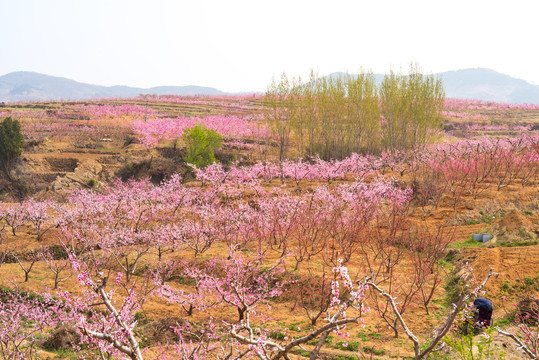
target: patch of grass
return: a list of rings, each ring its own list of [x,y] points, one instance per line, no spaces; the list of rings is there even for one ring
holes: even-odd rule
[[[496,217],[497,216],[484,216],[482,219],[483,222],[485,223],[489,223],[493,221]]]
[[[285,333],[276,331],[271,331],[268,336],[273,339],[283,341],[285,339],[286,335]]]
[[[305,322],[302,321],[300,322],[294,323],[289,325],[288,328],[289,330],[299,332],[301,331],[301,328],[297,325],[301,325]]]
[[[513,323],[514,319],[514,314],[509,314],[494,322],[494,327],[505,326],[507,326]]]
[[[495,218],[500,217],[504,217],[506,213],[502,212],[501,214],[488,215],[482,210],[480,210],[479,213],[481,215],[481,219],[472,219],[468,220],[463,223],[464,226],[481,224],[482,223],[491,223]]]
[[[55,354],[55,355],[53,359],[65,359],[74,360],[79,359],[79,354],[71,350],[61,349],[57,350],[53,350],[55,351],[47,350],[47,351],[52,353]]]
[[[439,352],[431,352],[428,357],[429,360],[449,360],[449,357],[445,354],[443,354]],[[428,346],[430,344],[426,343],[420,347],[420,351],[421,351],[425,350]],[[400,359],[414,359],[414,357],[403,357]]]
[[[293,353],[300,356],[309,358],[311,354],[309,351],[307,351],[299,349],[295,349],[297,350],[293,350],[292,353]]]
[[[529,286],[531,286],[535,283],[536,279],[532,278],[531,276],[527,276],[524,280],[525,280],[525,284]]]
[[[372,339],[376,340],[380,340],[381,338],[381,334],[379,333],[369,333],[368,336]]]
[[[150,344],[146,338],[141,338],[139,341],[139,346],[142,350],[143,349],[150,346]],[[139,336],[140,338],[140,334],[136,334]]]
[[[451,243],[449,246],[449,248],[456,249],[474,247],[482,247],[483,243],[482,242],[474,241],[472,236],[466,240],[467,241],[456,243]]]
[[[380,350],[375,349],[374,347],[368,346],[364,346],[362,350],[366,353],[373,354],[378,356],[385,355],[386,351],[382,349]]]
[[[479,213],[482,216],[481,221],[477,221],[477,223],[484,222],[484,223],[488,223],[492,222],[495,218],[501,216],[505,216],[504,212],[502,215],[488,215],[482,210],[480,210]]]
[[[529,215],[529,216],[533,215],[533,212],[531,210],[523,209],[522,211],[523,215]]]
[[[333,341],[334,337],[333,335],[328,335],[325,340],[325,343],[331,343]]]
[[[340,341],[335,344],[337,345],[333,346],[337,349],[347,351],[358,351],[360,347],[359,346],[359,342],[355,341],[348,342]]]
[[[356,356],[350,355],[342,355],[334,358],[334,360],[359,360]]]
[[[524,229],[520,228],[517,233],[518,236],[527,239],[533,239],[533,235],[529,233],[529,232]]]
[[[139,325],[144,325],[149,323],[152,319],[148,317],[141,311],[137,311],[135,314],[135,318],[137,321]]]
[[[404,339],[396,338],[398,339],[393,339],[393,343],[394,343],[396,347],[409,347],[409,344]]]
[[[511,247],[528,246],[537,245],[539,244],[539,240],[515,240],[511,241],[501,241],[497,243],[498,246],[503,247]]]
[[[325,340],[326,345],[327,344],[331,344],[333,340],[333,335],[328,335]],[[319,339],[314,339],[307,342],[308,345],[317,345]]]
[[[361,331],[356,335],[356,336],[362,340],[363,341],[369,341],[369,338],[365,332]]]
[[[510,284],[507,280],[501,285],[500,290],[501,293],[506,293],[510,295],[521,292],[532,292],[539,291],[539,276],[534,277],[528,276],[523,279],[516,278],[514,283]]]

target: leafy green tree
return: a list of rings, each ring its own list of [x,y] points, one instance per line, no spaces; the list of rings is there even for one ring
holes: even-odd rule
[[[222,140],[222,136],[216,131],[198,125],[192,128],[185,129],[183,136],[183,138],[187,145],[187,153],[184,159],[188,163],[193,164],[200,168],[204,167],[217,161],[213,152],[221,145]]]
[[[432,130],[441,129],[443,123],[442,116],[445,94],[441,80],[431,75],[424,76],[416,64],[411,64],[409,75],[396,74],[392,71],[384,79],[380,87],[380,94],[381,112],[384,117],[384,145],[392,152],[396,150],[405,150],[423,146],[427,144]]]
[[[378,86],[374,74],[362,72],[358,75],[345,74],[334,77],[319,77],[312,71],[307,83],[295,79],[289,80],[285,73],[278,84],[274,80],[267,90],[264,100],[264,116],[273,134],[274,144],[278,144],[279,160],[291,155],[291,144],[297,143],[297,155],[300,157],[317,155],[326,160],[344,158],[353,152],[362,153],[379,153],[383,150],[404,150],[425,146],[443,125],[442,116],[445,96],[441,80],[431,76],[424,76],[418,65],[411,63],[409,75],[397,74],[392,72],[384,78],[383,83]]]
[[[9,170],[14,159],[21,155],[24,143],[24,139],[21,130],[20,124],[18,120],[14,120],[10,117],[6,117],[0,124],[0,161],[2,164],[4,170],[9,176]]]
[[[295,98],[290,95],[291,85],[285,73],[283,73],[280,82],[276,83],[274,78],[266,93],[264,101],[265,111],[264,116],[274,134],[278,144],[279,154],[279,161],[284,160],[289,146],[291,133],[291,117],[294,111],[293,109],[296,105]],[[299,86],[300,84],[293,83],[292,87]]]

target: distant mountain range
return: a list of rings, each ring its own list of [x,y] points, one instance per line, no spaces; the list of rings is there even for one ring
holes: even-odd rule
[[[75,100],[106,97],[133,97],[141,94],[172,95],[222,95],[226,93],[212,87],[188,86],[162,86],[150,88],[137,88],[125,86],[104,86],[81,83],[70,79],[50,76],[33,72],[14,72],[0,77],[0,102],[55,100]],[[481,68],[473,68],[434,74],[442,77],[447,97],[471,99],[511,103],[530,103],[539,104],[539,86],[531,84],[523,80],[499,73],[493,70]],[[375,74],[378,83],[382,82],[383,74]],[[331,77],[340,76],[344,73],[332,73]]]
[[[539,104],[539,86],[531,84],[523,80],[512,77],[508,75],[502,74],[490,69],[480,68],[472,68],[467,69],[438,73],[433,75],[441,77],[447,98],[473,99],[507,103],[524,103]],[[382,82],[385,74],[375,74],[375,78],[378,85]],[[338,77],[344,75],[344,73],[334,73],[327,76]]]
[[[221,95],[225,93],[214,88],[197,86],[162,86],[150,88],[137,88],[125,86],[112,86],[108,87],[104,86],[81,83],[70,79],[59,77],[55,77],[38,73],[21,71],[22,72],[14,72],[0,77],[0,102],[30,101],[53,100],[75,100],[108,97],[133,97],[142,94],[169,95]]]
[[[490,69],[478,68],[476,69],[467,69],[440,73],[444,86],[447,97],[469,99],[479,99],[487,101],[491,101],[509,103],[522,103],[539,104],[539,86],[531,84],[523,80],[499,73]]]

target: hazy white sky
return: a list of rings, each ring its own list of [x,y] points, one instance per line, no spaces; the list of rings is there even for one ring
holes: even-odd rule
[[[263,91],[274,75],[278,77],[284,70],[290,75],[307,76],[312,67],[322,75],[338,71],[354,72],[363,69],[381,73],[407,66],[410,61],[417,61],[425,72],[438,72],[473,67],[486,67],[539,85],[539,0],[509,0],[423,1],[410,0],[302,1],[289,0],[245,1],[223,0],[210,1],[148,0],[0,0],[0,75],[19,70],[34,71],[100,85],[125,85],[143,87],[162,85],[198,85],[215,87],[225,91]]]

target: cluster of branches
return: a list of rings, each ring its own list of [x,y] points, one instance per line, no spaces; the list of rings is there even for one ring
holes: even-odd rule
[[[309,303],[307,294],[300,289],[293,290],[302,300],[300,305],[309,317],[314,328],[323,330],[304,340],[308,342],[339,325],[340,315],[332,320],[336,323],[328,327],[316,324],[332,305],[333,299],[330,282],[333,267],[346,263],[361,248],[362,252],[378,259],[369,264],[368,272],[392,270],[405,256],[400,252],[411,253],[419,244],[411,244],[392,250],[397,241],[423,242],[428,236],[407,237],[403,221],[411,191],[400,189],[394,182],[379,179],[367,184],[360,182],[339,185],[332,189],[323,185],[312,193],[294,195],[279,187],[268,194],[259,189],[259,195],[246,203],[241,194],[245,189],[222,187],[193,188],[182,186],[180,177],[175,177],[156,187],[145,181],[119,182],[98,192],[87,190],[72,192],[66,205],[32,201],[4,206],[2,213],[16,237],[21,218],[29,218],[32,213],[42,230],[55,225],[66,255],[60,259],[35,253],[27,254],[27,258],[11,253],[24,272],[26,281],[35,263],[44,260],[55,274],[55,285],[75,274],[86,293],[81,297],[62,291],[62,298],[81,311],[77,325],[90,344],[104,354],[123,353],[138,359],[137,345],[133,339],[134,315],[149,294],[161,286],[168,299],[178,298],[188,315],[211,299],[236,307],[240,324],[227,324],[232,335],[248,344],[264,339],[251,332],[249,312],[258,303],[280,294],[274,291],[283,288],[277,282],[277,267],[261,272],[262,260],[276,257],[290,259],[297,270],[315,256],[323,256],[322,266],[327,276],[312,281],[312,285],[324,294],[318,303]],[[181,265],[183,276],[191,278],[195,286],[187,295],[174,292],[175,285],[167,276],[169,264],[163,261],[162,256],[179,248],[193,251],[192,265]],[[200,256],[218,243],[225,244],[230,253],[230,258],[208,263],[201,262]],[[422,256],[422,276],[425,291],[439,284],[430,266]],[[116,274],[116,287],[126,296],[120,304],[114,301],[114,292],[105,289]],[[276,346],[272,343],[259,348],[258,354],[276,350],[284,355],[295,346]],[[143,274],[151,276],[149,269],[158,268],[156,280],[139,280]],[[387,230],[377,234],[366,230],[373,222]],[[254,259],[246,261],[237,250],[250,249]],[[153,266],[146,268],[142,264],[150,261],[152,252],[156,261]],[[106,322],[102,321],[103,311],[107,313]],[[233,190],[241,192],[239,198],[234,195]],[[426,248],[421,254],[430,254]]]
[[[393,294],[383,287],[373,274],[354,281],[340,258],[332,270],[333,278],[329,297],[330,301],[324,323],[313,327],[304,335],[272,338],[271,331],[261,324],[272,312],[269,300],[281,294],[283,290],[283,283],[279,282],[279,274],[284,271],[282,258],[274,265],[262,271],[260,259],[250,259],[239,253],[233,253],[227,258],[214,259],[204,270],[186,267],[187,272],[197,280],[200,292],[196,294],[185,294],[166,285],[159,287],[158,293],[169,301],[185,308],[185,304],[195,303],[198,309],[220,306],[237,308],[240,318],[237,322],[227,321],[220,327],[210,322],[200,331],[193,333],[189,326],[176,328],[180,341],[174,348],[165,349],[157,358],[167,358],[172,353],[182,359],[239,359],[253,356],[263,360],[289,359],[292,351],[299,348],[305,350],[304,344],[316,344],[310,354],[310,359],[318,359],[328,336],[332,333],[347,338],[346,325],[363,322],[362,315],[370,310],[365,304],[368,289],[386,298],[394,314],[414,344],[415,359],[425,359],[432,351],[436,351],[458,314],[480,291],[493,272],[488,273],[483,283],[470,292],[465,286],[449,315],[424,346],[408,327]],[[127,358],[135,360],[143,359],[144,352],[136,334],[137,318],[136,314],[142,307],[147,297],[155,288],[150,282],[126,287],[123,300],[119,300],[116,290],[106,289],[113,279],[117,288],[124,283],[120,272],[114,281],[114,272],[103,268],[96,262],[82,262],[71,256],[71,261],[82,291],[81,295],[59,291],[59,300],[46,295],[31,301],[8,291],[9,299],[0,305],[0,334],[0,353],[11,358],[36,358],[34,340],[37,334],[57,325],[61,321],[75,325],[80,330],[82,349],[104,358]],[[266,311],[259,310],[261,304],[265,305]],[[187,335],[192,338],[188,341],[184,340]],[[25,318],[32,321],[26,324]]]
[[[431,130],[441,127],[444,102],[444,92],[441,80],[421,74],[417,66],[411,66],[410,73],[406,75],[391,73],[385,77],[381,85],[377,86],[375,76],[371,73],[318,78],[312,71],[309,81],[304,83],[301,79],[289,81],[284,73],[279,83],[273,82],[268,88],[264,100],[265,108],[264,115],[278,145],[280,161],[286,157],[294,140],[300,157],[317,155],[324,159],[341,159],[353,153],[379,153],[382,149],[397,150],[411,149],[426,144]]]
[[[391,151],[411,149],[423,146],[427,143],[431,130],[442,127],[442,112],[444,108],[444,101],[445,95],[441,80],[430,76],[423,76],[416,65],[412,65],[408,75],[396,74],[392,71],[384,79],[379,89],[384,128],[383,147]]]
[[[372,307],[393,330],[396,337],[402,328],[414,343],[418,360],[427,355],[406,326],[406,311],[414,304],[421,304],[428,314],[433,295],[443,279],[443,270],[439,264],[452,237],[451,229],[430,230],[426,227],[412,226],[407,219],[407,207],[411,198],[411,190],[401,188],[396,182],[382,178],[320,187],[311,192],[300,193],[279,188],[267,192],[254,177],[230,184],[225,181],[210,181],[207,187],[185,187],[177,175],[156,187],[144,181],[119,182],[98,192],[87,190],[72,192],[66,205],[29,201],[0,207],[0,215],[15,237],[19,228],[31,221],[40,240],[46,229],[56,226],[67,255],[62,260],[34,256],[30,259],[17,259],[27,278],[33,262],[43,260],[59,266],[51,269],[59,280],[74,274],[84,290],[82,296],[60,291],[61,298],[79,312],[74,317],[89,346],[103,354],[142,358],[134,329],[136,325],[135,313],[141,309],[145,299],[158,288],[160,295],[184,308],[188,316],[198,309],[218,306],[235,308],[239,316],[238,322],[229,321],[211,338],[206,335],[194,343],[180,342],[179,347],[182,358],[208,358],[208,351],[224,350],[220,358],[240,358],[249,354],[265,359],[287,358],[290,351],[318,338],[318,344],[311,358],[317,358],[324,339],[331,331],[341,331],[344,325],[358,321],[365,301],[371,301]],[[283,288],[283,258],[289,258],[295,269],[308,267],[308,279],[297,276],[298,284],[289,284],[312,325],[311,333],[296,339],[271,340],[268,333],[258,330],[257,306],[281,294]],[[192,250],[192,262],[173,266],[163,260],[163,256],[180,248]],[[219,242],[229,249],[229,257],[203,263],[200,256]],[[170,277],[171,267],[181,266],[182,276],[193,280],[189,293],[184,293]],[[352,255],[362,259],[358,274],[370,274],[370,278],[352,279],[344,269]],[[414,170],[420,161],[411,157],[403,160],[413,177],[421,175]],[[356,306],[359,317],[346,317],[341,305]],[[446,324],[451,325],[459,308],[471,298],[465,294]],[[469,146],[461,148],[453,146],[446,150],[453,154],[465,154]],[[536,142],[518,146],[517,154],[528,153],[522,149],[534,149]],[[344,279],[346,290],[339,295],[336,280]],[[409,264],[415,271],[404,274],[397,269]],[[268,261],[277,257],[281,260],[267,269]],[[428,347],[430,352],[442,338],[435,335],[436,341]],[[365,299],[365,286],[369,282],[372,290]],[[398,168],[402,162],[384,160]],[[429,152],[425,155],[430,159],[439,153]],[[118,301],[115,291],[120,292],[124,300]],[[116,275],[114,291],[106,287],[112,284]],[[498,150],[500,143],[495,142],[491,147]],[[317,269],[311,268],[316,257]],[[251,256],[241,255],[249,249]],[[144,261],[153,266],[143,267]]]

